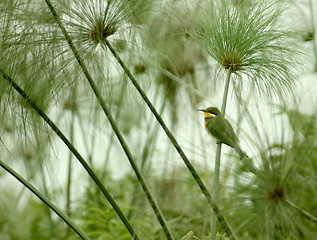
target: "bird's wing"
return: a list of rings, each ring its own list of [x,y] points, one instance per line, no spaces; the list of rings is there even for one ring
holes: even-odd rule
[[[224,143],[234,148],[237,144],[238,140],[236,135],[231,125],[230,124],[225,118],[219,116],[216,118],[211,120],[214,120],[213,124],[208,124],[208,128],[211,133],[219,142]]]
[[[210,119],[206,126],[211,134],[212,135],[220,142],[225,144],[235,149],[239,155],[241,160],[242,159],[248,156],[243,152],[239,146],[237,137],[232,126],[231,125],[226,119],[221,116],[218,116],[218,117]]]
[[[228,135],[230,133],[232,139],[236,142],[238,142],[238,139],[232,126],[227,120],[228,119],[225,119],[225,123],[227,131],[226,131]]]

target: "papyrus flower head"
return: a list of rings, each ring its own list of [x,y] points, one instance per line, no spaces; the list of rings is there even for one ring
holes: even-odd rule
[[[283,8],[277,1],[260,1],[243,5],[235,6],[229,1],[214,1],[206,11],[204,16],[200,22],[201,26],[197,29],[204,29],[196,34],[205,47],[211,57],[218,62],[218,65],[225,69],[229,69],[234,73],[241,75],[250,82],[256,85],[258,90],[265,93],[281,93],[291,91],[294,85],[295,80],[295,76],[292,70],[295,60],[294,54],[295,52],[291,46],[291,40],[289,32],[284,32],[279,24],[282,18]]]

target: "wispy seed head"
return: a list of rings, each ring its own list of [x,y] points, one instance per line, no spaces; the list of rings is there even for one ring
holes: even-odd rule
[[[285,190],[283,186],[278,185],[274,185],[271,189],[268,190],[267,195],[267,200],[270,202],[277,204],[285,200]]]
[[[219,62],[223,67],[223,68],[227,69],[231,69],[232,72],[235,72],[241,70],[242,66],[242,59],[237,55],[239,54],[231,53],[226,53],[220,58],[220,62]]]
[[[89,31],[88,34],[88,40],[91,40],[96,44],[102,43],[108,37],[112,35],[116,32],[116,28],[115,25],[109,24],[108,24],[101,19],[98,19]]]

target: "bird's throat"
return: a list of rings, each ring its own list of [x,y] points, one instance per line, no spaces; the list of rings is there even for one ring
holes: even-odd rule
[[[208,112],[204,112],[204,114],[205,120],[211,118],[215,117],[216,116],[212,113]]]
[[[207,129],[207,126],[210,120],[214,118],[215,118],[216,115],[212,113],[208,112],[204,112],[204,120],[205,120],[204,124]]]
[[[205,117],[204,121],[205,119],[204,124],[207,129],[207,126],[210,121],[210,119],[211,121],[213,117]]]

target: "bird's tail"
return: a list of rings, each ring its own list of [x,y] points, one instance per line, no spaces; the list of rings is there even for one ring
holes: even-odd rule
[[[241,160],[245,158],[248,158],[247,154],[243,151],[242,150],[239,146],[240,145],[236,145],[234,148],[239,155],[240,159]]]

